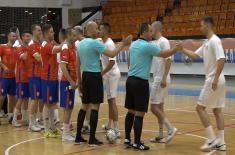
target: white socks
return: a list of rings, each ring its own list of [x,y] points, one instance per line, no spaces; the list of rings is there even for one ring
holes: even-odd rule
[[[173,127],[167,118],[165,116],[164,120],[164,124],[166,127],[168,131],[170,131],[174,128]]]
[[[216,137],[215,136],[214,131],[212,127],[213,126],[208,126],[206,129],[208,138],[208,142],[209,142],[213,141]]]
[[[90,121],[85,119],[84,122],[83,126],[84,125],[85,126],[89,126],[90,125]]]
[[[46,131],[48,131],[50,127],[49,116],[50,110],[48,106],[44,106],[43,113],[43,119],[45,130]]]
[[[15,108],[14,109],[13,120],[16,121],[17,121],[17,117],[20,111],[19,109]]]
[[[63,135],[66,135],[70,133],[70,124],[67,124],[63,123]]]
[[[224,136],[224,130],[218,130],[217,138],[219,139],[220,144],[224,144],[225,143]]]
[[[61,120],[60,119],[59,117],[59,113],[58,109],[54,109],[54,113],[55,115],[54,119],[57,121]]]

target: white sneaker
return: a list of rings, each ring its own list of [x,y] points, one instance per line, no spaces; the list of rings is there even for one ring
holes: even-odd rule
[[[176,134],[178,130],[178,129],[174,127],[169,133],[167,138],[166,136],[166,141],[165,142],[166,144],[172,141],[172,140]]]
[[[36,132],[40,132],[41,130],[41,128],[40,128],[35,125],[29,125],[28,130],[31,131]]]
[[[200,147],[201,151],[208,152],[212,150],[214,148],[215,148],[218,143],[217,139],[215,139],[211,141],[210,142],[206,141],[207,142]]]
[[[37,118],[35,125],[36,126],[41,129],[41,130],[45,128],[43,124],[43,121],[38,119]]]
[[[216,150],[221,151],[226,151],[226,144],[224,143],[220,144],[222,143],[217,143],[217,145],[215,147]]]
[[[6,117],[6,115],[2,109],[0,112],[0,118],[5,117]]]
[[[63,134],[62,139],[62,141],[70,141],[74,142],[75,141],[75,137],[73,135],[69,134]]]
[[[12,125],[15,127],[21,127],[23,125],[21,124],[17,121],[13,119],[12,121]]]

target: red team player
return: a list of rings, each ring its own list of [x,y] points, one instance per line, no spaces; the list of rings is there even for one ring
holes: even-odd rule
[[[28,43],[29,43],[31,39],[31,35],[29,32],[25,32],[21,34],[22,38],[22,45],[19,45],[17,48],[16,59],[17,57],[16,68],[16,94],[18,99],[14,110],[14,114],[13,118],[12,125],[16,127],[19,127],[23,125],[22,123],[27,124],[28,116],[27,112],[28,106],[29,90],[28,81],[28,77],[27,73],[28,69],[27,59],[28,49]],[[18,122],[17,120],[17,116],[20,111],[21,111],[22,117],[22,122]]]
[[[44,36],[44,40],[41,46],[42,66],[41,78],[42,88],[42,97],[44,105],[43,118],[44,120],[45,132],[44,136],[48,138],[52,137],[56,137],[59,136],[59,131],[56,129],[54,121],[54,109],[56,108],[56,104],[58,101],[58,68],[57,57],[57,53],[60,52],[59,46],[55,46],[54,43],[54,31],[52,25],[48,24],[44,24],[42,28],[43,36]]]
[[[0,56],[1,58],[0,66],[2,69],[2,75],[0,83],[0,109],[1,109],[6,96],[8,95],[8,106],[9,104],[8,114],[9,120],[12,118],[16,92],[15,73],[16,58],[15,60],[16,49],[13,45],[16,39],[16,34],[13,32],[9,32],[7,36],[8,38],[8,43],[1,46]]]
[[[35,24],[36,25],[32,25],[31,29],[33,34],[33,38],[30,42],[29,44],[28,61],[28,66],[29,88],[31,101],[29,119],[29,130],[37,132],[41,131],[42,128],[40,126],[36,121],[36,117],[38,105],[41,101],[41,80],[40,75],[41,77],[41,71],[42,63],[40,51],[40,41],[42,34],[41,28],[40,26]]]
[[[63,142],[64,140],[69,141],[74,141],[75,137],[71,134],[70,129],[70,120],[72,111],[74,106],[75,90],[77,87],[77,83],[76,85],[77,79],[76,58],[75,46],[74,42],[76,41],[76,33],[74,29],[70,28],[66,29],[66,34],[67,38],[65,42],[62,47],[62,50],[60,54],[60,60],[61,60],[60,64],[62,71],[62,78],[60,84],[60,105],[64,110],[63,134],[62,138]]]

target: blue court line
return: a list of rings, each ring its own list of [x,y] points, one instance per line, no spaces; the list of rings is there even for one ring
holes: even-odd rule
[[[176,96],[199,96],[200,94],[200,92],[201,90],[184,89],[182,88],[170,88],[169,91],[169,95]],[[227,91],[226,94],[226,98],[229,99],[235,99],[235,92],[233,91]],[[121,92],[126,92],[126,89],[124,85],[119,85],[118,87],[118,91]]]

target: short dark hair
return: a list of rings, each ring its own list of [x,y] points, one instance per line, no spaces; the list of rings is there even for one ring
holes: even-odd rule
[[[111,33],[111,25],[107,22],[103,22],[99,25],[102,26],[100,25],[104,26],[104,28],[109,32],[107,33]]]
[[[207,24],[210,24],[212,26],[216,25],[214,24],[214,20],[213,17],[209,16],[207,16],[203,18],[202,21]]]
[[[42,27],[38,24],[33,24],[31,27],[31,31],[34,31],[37,26]]]
[[[145,32],[149,30],[149,23],[145,22],[146,23],[142,23],[140,26],[140,29],[138,35],[139,36],[143,34]]]
[[[42,26],[42,30],[43,34],[48,33],[51,28],[53,28],[51,24],[45,24]]]
[[[65,32],[66,36],[70,35],[72,32],[73,29],[74,31],[73,27],[68,27],[70,28],[66,28]]]
[[[13,31],[8,31],[6,34],[7,36],[11,34],[12,33],[17,33]]]
[[[24,31],[21,33],[21,37],[22,37],[26,34],[31,34],[31,32],[29,31]]]

